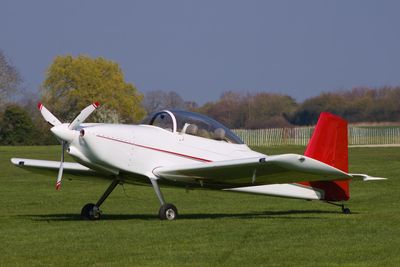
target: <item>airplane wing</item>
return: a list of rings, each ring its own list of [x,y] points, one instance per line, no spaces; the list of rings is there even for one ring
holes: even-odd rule
[[[33,159],[16,158],[12,158],[11,161],[13,164],[24,169],[27,169],[34,172],[41,173],[45,174],[51,172],[52,174],[58,172],[60,166],[60,162],[58,161],[39,160]],[[97,174],[95,171],[82,165],[78,163],[64,162],[64,172],[72,174],[90,174],[94,175]]]
[[[207,183],[236,186],[242,184],[252,184],[257,185],[266,184],[289,183],[305,181],[319,181],[330,180],[351,179],[352,176],[338,169],[319,161],[306,156],[294,154],[283,154],[279,155],[261,157],[204,163],[167,167],[160,167],[153,170],[153,172],[157,177],[179,182],[191,182],[200,181]]]

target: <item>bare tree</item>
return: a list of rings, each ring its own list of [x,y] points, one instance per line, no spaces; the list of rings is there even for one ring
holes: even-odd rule
[[[9,59],[5,56],[2,50],[0,50],[0,105],[3,105],[11,96],[15,95],[18,91],[19,86],[22,81],[22,80],[17,70],[12,64]]]
[[[194,102],[188,102],[184,101],[180,95],[174,91],[169,91],[169,92],[158,90],[153,90],[155,91],[150,91],[145,94],[143,102],[143,105],[148,114],[150,113],[164,109],[182,109],[186,110],[189,109],[193,109],[197,107],[197,104]]]

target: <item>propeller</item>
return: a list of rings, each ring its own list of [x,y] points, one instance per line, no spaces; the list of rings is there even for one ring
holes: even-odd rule
[[[65,151],[69,143],[71,143],[76,135],[76,130],[83,121],[87,119],[93,111],[97,109],[100,105],[97,101],[82,110],[69,125],[66,123],[62,124],[49,110],[42,105],[42,103],[38,103],[38,108],[41,112],[42,115],[47,122],[53,126],[51,129],[52,133],[61,141],[62,149],[60,165],[58,174],[56,182],[56,190],[59,190],[61,188],[61,184],[63,173],[64,161],[64,157]]]
[[[92,104],[83,109],[75,118],[70,124],[67,129],[74,130],[79,126],[80,122],[81,123],[96,109],[100,106],[99,102],[96,102]]]
[[[45,120],[50,124],[54,126],[63,124],[50,112],[50,111],[39,102],[38,104],[38,108],[40,111]]]
[[[56,182],[56,190],[60,190],[61,186],[62,177],[63,173],[64,157],[64,155],[67,143],[66,141],[62,141],[62,149],[60,165],[58,174]]]

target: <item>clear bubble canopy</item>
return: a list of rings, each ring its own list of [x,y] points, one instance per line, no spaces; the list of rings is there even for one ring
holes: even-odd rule
[[[243,141],[229,129],[220,123],[211,118],[201,114],[182,110],[163,110],[149,115],[149,116],[142,121],[142,124],[151,125],[176,133],[187,134],[199,137],[236,144],[243,144]]]

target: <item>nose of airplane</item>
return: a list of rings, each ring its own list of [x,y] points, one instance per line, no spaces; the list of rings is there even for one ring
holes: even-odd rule
[[[74,138],[77,132],[78,131],[68,129],[68,124],[62,124],[53,127],[50,129],[53,134],[60,139],[67,142],[71,142]]]

